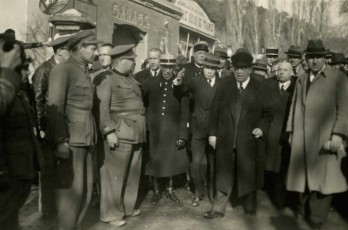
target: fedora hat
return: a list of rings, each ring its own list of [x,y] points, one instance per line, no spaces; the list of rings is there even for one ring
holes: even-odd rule
[[[333,53],[333,58],[332,56],[331,63],[329,64],[333,65],[338,64],[345,64],[346,62],[346,61],[345,57],[343,53]]]
[[[133,52],[133,48],[136,46],[133,44],[129,44],[127,45],[118,45],[116,46],[107,53],[107,55],[109,55],[113,57],[119,57],[121,56],[125,58],[134,58],[138,56]]]
[[[75,35],[70,38],[68,43],[68,47],[72,48],[81,43],[89,45],[96,45],[99,43],[100,43],[96,38],[96,36],[94,32],[90,30],[84,30],[77,32]]]
[[[218,68],[222,67],[220,65],[220,57],[210,52],[209,51],[206,55],[205,60],[204,58],[203,66],[214,68]]]
[[[326,55],[330,52],[326,49],[325,48],[321,39],[310,39],[308,42],[307,49],[306,47],[305,53],[308,55]]]
[[[236,51],[236,52],[231,58],[232,62],[234,67],[248,67],[252,66],[253,58],[249,51],[248,50],[244,48],[241,48]]]
[[[67,46],[69,39],[73,37],[76,34],[67,34],[61,35],[60,33],[56,33],[58,34],[54,34],[56,35],[54,36],[53,41],[46,45],[49,47],[62,46],[66,45]]]
[[[225,47],[216,47],[214,51],[214,55],[218,55],[221,57],[219,58],[223,58],[227,59],[228,57],[227,52],[227,48]]]
[[[266,48],[266,56],[278,56],[279,50],[278,48],[268,47],[270,48]]]
[[[176,57],[174,55],[170,54],[162,54],[160,57],[160,65],[171,66],[175,66],[176,64]]]
[[[195,43],[193,50],[194,48],[194,52],[199,51],[204,51],[209,52],[208,43],[205,41],[197,41],[199,42]]]
[[[290,57],[301,58],[302,56],[302,50],[301,48],[297,46],[291,45],[288,50],[289,51],[285,52],[289,58]]]
[[[257,69],[266,71],[268,70],[267,68],[267,64],[265,60],[263,59],[256,59],[255,63],[253,65],[253,69]]]

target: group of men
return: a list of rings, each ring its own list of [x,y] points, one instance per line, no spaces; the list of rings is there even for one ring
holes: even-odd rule
[[[292,45],[287,52],[287,60],[277,62],[278,49],[270,48],[266,50],[266,58],[254,61],[251,53],[245,48],[238,49],[231,58],[232,68],[227,65],[227,49],[218,47],[211,53],[207,43],[201,40],[194,45],[192,62],[178,67],[176,56],[162,53],[158,48],[150,48],[148,57],[149,67],[133,75],[135,64],[134,44],[124,45],[100,44],[92,31],[81,31],[72,35],[57,35],[48,46],[53,47],[54,55],[37,69],[33,77],[34,109],[30,107],[25,93],[19,90],[19,76],[10,70],[19,65],[18,44],[9,52],[1,51],[0,105],[1,125],[0,185],[7,189],[0,190],[0,204],[12,208],[10,213],[1,211],[0,224],[7,229],[18,229],[18,211],[28,195],[37,165],[40,166],[44,213],[56,216],[58,229],[74,229],[79,228],[91,199],[93,183],[93,163],[96,154],[100,162],[98,172],[100,182],[100,221],[121,227],[131,218],[142,213],[136,203],[142,164],[153,185],[151,204],[156,205],[160,202],[164,185],[166,197],[176,203],[181,202],[175,192],[173,177],[187,173],[192,180],[193,195],[191,205],[196,208],[206,196],[210,199],[212,206],[203,216],[210,219],[222,217],[230,200],[235,204],[241,203],[246,215],[255,215],[257,210],[257,191],[264,187],[271,195],[273,204],[279,208],[285,207],[287,190],[299,193],[296,214],[303,215],[313,229],[320,229],[327,217],[333,194],[347,191],[347,182],[341,169],[341,162],[346,153],[344,144],[348,134],[348,76],[342,71],[330,67],[326,62],[328,51],[320,40],[309,40],[306,51]],[[90,66],[95,60],[96,49],[101,67],[98,71],[91,71]],[[32,128],[37,125],[36,133]]]

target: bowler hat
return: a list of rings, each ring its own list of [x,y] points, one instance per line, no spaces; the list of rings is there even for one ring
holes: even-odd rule
[[[291,45],[288,50],[289,51],[285,52],[289,58],[290,57],[301,58],[302,56],[302,52],[301,48],[297,46]]]
[[[199,51],[204,51],[209,52],[208,45],[209,44],[205,41],[197,41],[199,42],[195,43],[194,48],[194,52]]]
[[[82,30],[84,31],[80,31],[70,38],[68,43],[68,47],[72,48],[76,46],[77,44],[81,43],[89,45],[94,44],[96,45],[100,42],[97,40],[94,32],[90,30]]]
[[[133,52],[133,48],[136,46],[133,44],[130,44],[126,45],[118,45],[116,46],[107,53],[107,55],[114,56],[112,57],[121,56],[125,58],[135,58],[137,55]]]
[[[278,56],[278,52],[279,52],[278,48],[268,47],[270,48],[266,48],[266,56]]]
[[[205,66],[214,68],[218,68],[222,67],[220,65],[220,57],[210,52],[208,52],[205,57],[203,64],[203,66]]]
[[[321,39],[310,39],[308,42],[307,49],[306,47],[305,53],[308,55],[324,55],[328,54],[328,50],[326,49],[325,48]]]
[[[59,46],[63,46],[65,45],[67,46],[69,39],[73,37],[75,35],[73,34],[66,34],[62,35],[58,33],[54,36],[54,37],[53,41],[46,45],[49,47]]]
[[[253,65],[253,69],[257,69],[266,71],[268,70],[267,68],[267,64],[265,60],[263,59],[256,59],[255,63]]]
[[[333,53],[333,58],[332,56],[331,63],[329,64],[333,65],[338,64],[342,64],[346,63],[346,61],[345,57],[343,53]]]
[[[214,51],[215,56],[216,55],[219,55],[221,59],[222,58],[226,58],[226,60],[228,56],[227,53],[227,48],[225,47],[216,47]]]
[[[232,62],[234,67],[248,67],[252,66],[253,59],[252,55],[248,52],[245,51],[249,51],[245,49],[241,51],[238,51],[241,49],[238,49],[236,53],[231,57]]]
[[[177,65],[176,64],[176,57],[174,55],[170,54],[162,54],[160,57],[160,65],[173,66]]]

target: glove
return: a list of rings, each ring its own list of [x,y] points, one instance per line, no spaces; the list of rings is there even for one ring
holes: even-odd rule
[[[57,146],[57,150],[55,152],[55,156],[60,159],[69,159],[70,155],[70,151],[68,143],[62,143]]]
[[[176,142],[176,147],[177,145],[178,150],[183,149],[186,145],[186,140],[180,139],[179,138]]]

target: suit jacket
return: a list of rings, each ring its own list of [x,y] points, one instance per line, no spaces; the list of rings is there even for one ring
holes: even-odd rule
[[[292,133],[291,154],[287,184],[287,189],[293,191],[304,192],[307,180],[309,191],[318,191],[324,194],[338,193],[347,190],[347,182],[342,173],[341,166],[342,155],[330,154],[323,150],[324,144],[331,138],[332,134],[338,134],[347,137],[348,133],[348,78],[340,71],[326,66],[322,72],[311,82],[308,91],[307,88],[309,81],[309,73],[302,74],[297,81],[287,124],[287,131]],[[306,157],[306,161],[302,160]]]
[[[252,131],[256,128],[261,128],[265,137],[272,119],[271,106],[267,104],[268,99],[265,96],[263,84],[255,79],[251,78],[244,92],[239,122],[237,125],[236,120],[236,111],[238,91],[237,83],[235,78],[225,78],[223,82],[218,85],[212,104],[209,121],[209,136],[217,136],[216,153],[216,185],[217,189],[224,192],[228,192],[231,188],[234,169],[233,170],[234,161],[233,157],[235,128],[238,126],[236,147],[237,157],[236,157],[238,189],[238,195],[242,196],[256,190],[262,186],[263,178],[263,164],[264,164],[262,152],[258,152],[258,143],[263,138],[255,139],[252,135]]]
[[[266,146],[266,159],[265,170],[269,171],[278,172],[280,171],[282,154],[281,153],[284,146],[289,147],[288,140],[288,135],[286,132],[286,125],[288,117],[291,104],[292,98],[296,83],[297,77],[292,77],[291,82],[289,86],[284,93],[281,93],[279,86],[279,82],[276,78],[272,77],[265,80],[266,93],[268,94],[269,102],[272,106],[273,116],[273,120],[269,129],[267,137]]]
[[[45,114],[46,114],[45,110],[46,102],[47,102],[48,80],[50,73],[52,69],[57,63],[54,58],[54,56],[51,57],[51,58],[40,65],[36,70],[32,78],[33,83],[32,84],[35,96],[36,118],[38,126],[38,129],[46,131],[46,119]]]
[[[140,71],[134,75],[134,79],[138,81],[141,85],[142,83],[142,82],[151,77],[154,77],[151,72],[150,69],[145,69],[141,71]],[[161,72],[160,69],[157,75],[160,75]]]
[[[214,96],[217,87],[219,82],[223,80],[215,76],[215,83],[213,87],[211,87],[206,78],[202,75],[201,75],[197,77],[187,78],[185,77],[182,85],[178,86],[174,86],[174,93],[187,94],[192,94],[193,101],[194,107],[192,115],[191,113],[190,129],[191,133],[203,137],[207,137],[208,121],[212,100]],[[186,109],[190,109],[188,106]]]
[[[83,61],[73,54],[67,62],[58,64],[53,68],[49,77],[47,112],[48,129],[47,132],[47,139],[57,144],[65,142],[69,142],[69,145],[76,146],[90,146],[95,144],[97,139],[95,122],[92,114],[93,96],[94,88],[91,82],[88,72],[88,66]]]

